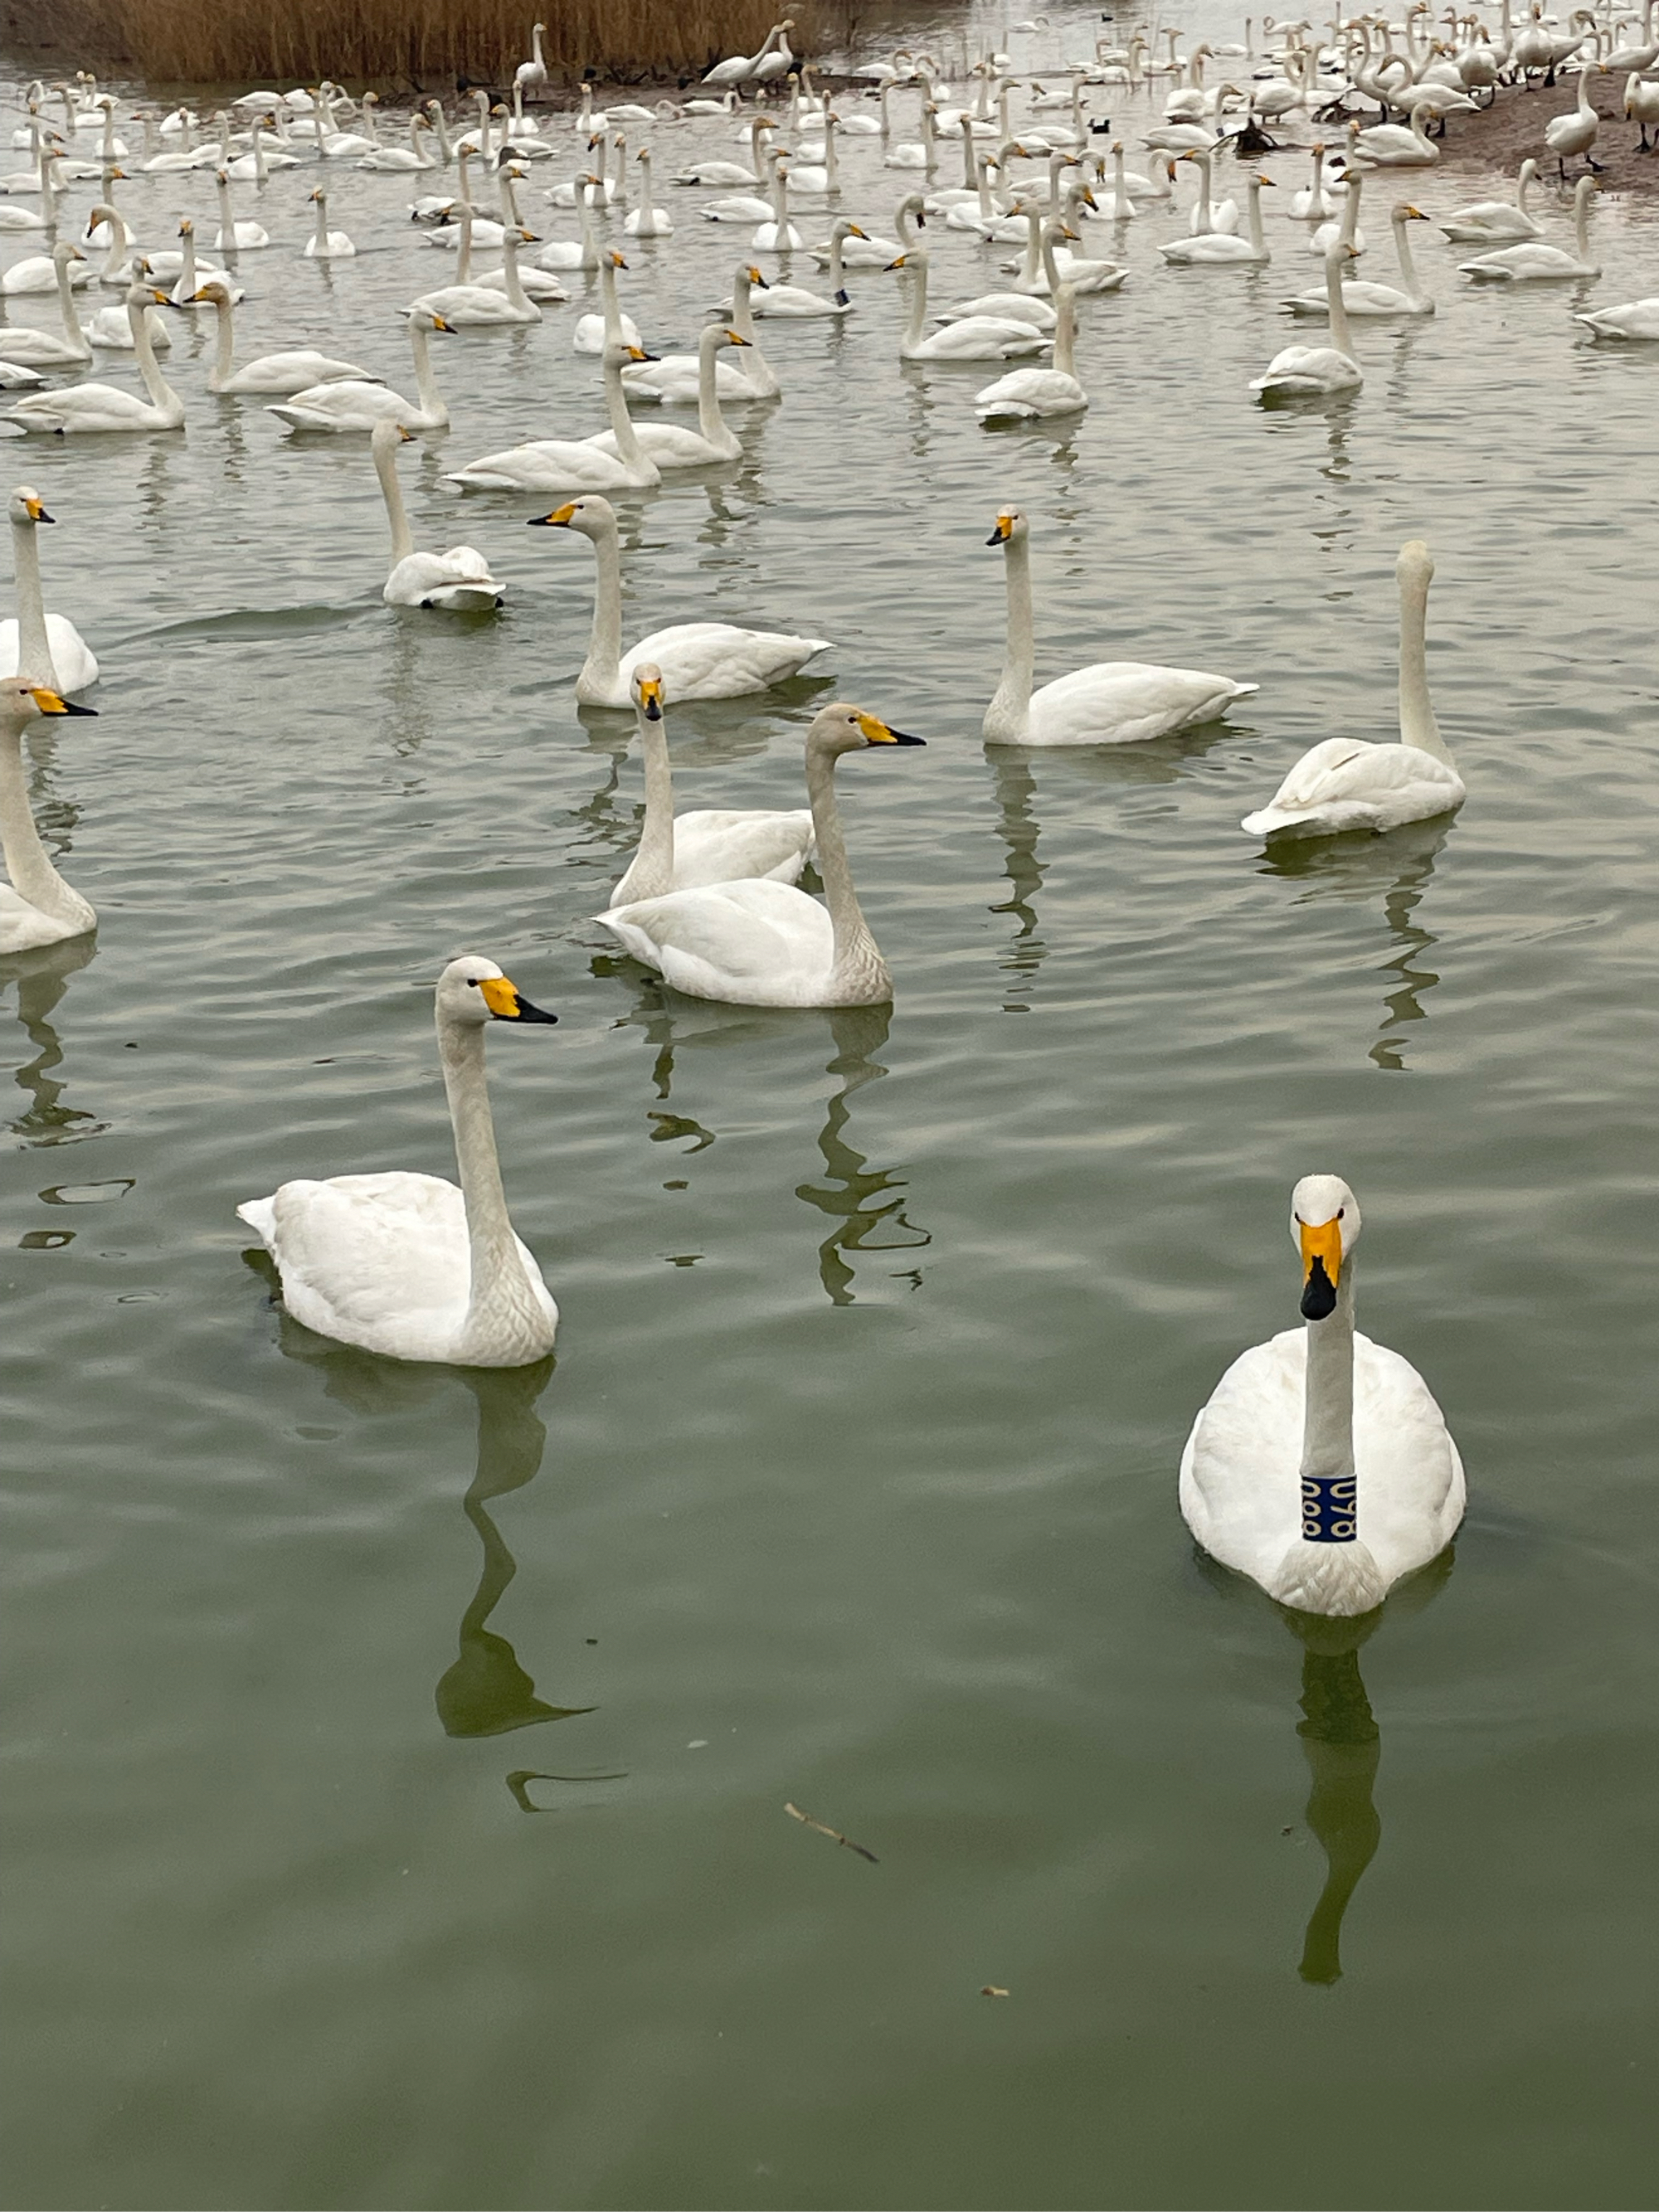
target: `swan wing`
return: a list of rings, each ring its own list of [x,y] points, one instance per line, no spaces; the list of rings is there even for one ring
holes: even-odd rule
[[[12,954],[63,941],[69,936],[83,933],[81,930],[70,928],[40,911],[0,878],[0,954]]]
[[[1337,738],[1314,746],[1291,769],[1267,808],[1245,818],[1243,825],[1250,835],[1261,835],[1316,827],[1322,835],[1361,829],[1383,830],[1455,809],[1467,795],[1462,779],[1448,763],[1415,746]]]
[[[464,1200],[458,1187],[442,1179],[416,1173],[391,1172],[286,1182],[269,1199],[239,1206],[238,1214],[261,1236],[278,1267],[285,1304],[296,1319],[329,1336],[374,1350],[397,1350],[399,1356],[434,1357],[407,1348],[416,1343],[453,1343],[465,1319],[471,1284],[471,1261]]]
[[[616,456],[586,441],[539,441],[479,458],[459,470],[447,473],[445,480],[473,488],[547,491],[565,490],[605,491],[635,486],[641,479]]]
[[[674,876],[676,889],[701,887],[738,879],[766,878],[791,886],[797,881],[813,841],[812,818],[809,809],[788,811],[696,810],[676,817],[674,830]]]
[[[1087,744],[1144,741],[1217,718],[1232,700],[1252,694],[1258,687],[1204,672],[1131,662],[1096,664],[1060,678],[1033,694],[1030,704],[1026,742],[1053,744]]]
[[[745,1004],[806,1005],[819,1003],[834,969],[833,930],[826,909],[799,890],[763,878],[726,883],[676,892],[609,910],[599,917],[635,957],[659,970],[667,982],[691,995]]]
[[[668,696],[675,700],[731,697],[764,690],[796,674],[805,661],[830,647],[830,641],[787,634],[769,633],[714,622],[674,625],[647,635],[623,655],[619,670],[620,696],[625,700],[635,666],[654,662],[662,669]]]
[[[364,380],[344,380],[319,383],[301,391],[285,404],[266,409],[292,427],[341,430],[370,428],[380,420],[403,421],[421,416],[420,404],[407,400],[386,386]]]
[[[1087,395],[1075,378],[1056,370],[1026,369],[1011,374],[982,388],[975,397],[975,412],[982,421],[1000,415],[1030,416],[1081,411],[1089,406]]]

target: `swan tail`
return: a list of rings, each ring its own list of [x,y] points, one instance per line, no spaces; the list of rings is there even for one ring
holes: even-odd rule
[[[1360,1540],[1344,1543],[1310,1542],[1298,1539],[1288,1550],[1267,1587],[1269,1595],[1292,1610],[1329,1617],[1354,1618],[1372,1611],[1382,1602],[1388,1585],[1369,1547]]]
[[[276,1225],[274,1197],[246,1200],[236,1207],[237,1216],[251,1227],[269,1249],[275,1249]]]

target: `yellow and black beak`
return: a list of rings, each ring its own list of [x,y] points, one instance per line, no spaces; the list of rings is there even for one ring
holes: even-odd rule
[[[479,980],[477,988],[491,1015],[497,1019],[516,1020],[550,1025],[556,1024],[557,1015],[541,1009],[524,998],[508,978],[501,976]]]
[[[641,679],[639,685],[639,702],[647,720],[659,722],[663,718],[663,687],[659,679]]]
[[[568,526],[576,513],[576,503],[569,502],[547,515],[528,518],[526,526],[542,526],[545,527]]]
[[[1316,1322],[1328,1317],[1335,1309],[1342,1257],[1340,1219],[1335,1218],[1318,1226],[1298,1223],[1304,1278],[1300,1310],[1304,1318]]]
[[[61,694],[47,687],[31,687],[31,694],[40,714],[51,716],[64,715],[96,718],[96,710],[66,700]]]
[[[45,507],[44,504],[38,497],[31,496],[23,502],[30,520],[37,524],[53,524],[55,520]]]
[[[988,546],[994,547],[1005,544],[1012,538],[1013,527],[1013,519],[1011,515],[1005,514],[998,516],[993,532],[986,542]]]
[[[763,289],[770,289],[769,283],[759,269],[751,265],[747,269],[746,273],[749,283]]]
[[[923,746],[927,741],[917,736],[896,731],[872,714],[860,711],[857,720],[867,743],[872,744],[890,744],[901,746]]]
[[[734,330],[727,328],[725,333],[727,342],[732,345],[747,346],[751,343]]]

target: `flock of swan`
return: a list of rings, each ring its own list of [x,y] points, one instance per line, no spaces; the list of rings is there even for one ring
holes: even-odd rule
[[[872,69],[866,94],[818,94],[780,22],[759,53],[721,63],[692,98],[538,118],[524,102],[546,79],[538,29],[507,100],[480,96],[465,130],[430,101],[398,143],[334,86],[249,93],[214,118],[121,110],[92,82],[31,89],[0,216],[27,250],[0,274],[0,370],[12,433],[40,440],[175,434],[221,407],[264,408],[271,437],[360,439],[387,515],[389,606],[488,617],[508,588],[477,547],[419,548],[398,481],[401,448],[451,422],[437,343],[498,327],[555,334],[571,281],[598,289],[597,307],[568,320],[570,349],[597,362],[601,429],[526,415],[533,435],[446,469],[453,494],[535,501],[512,519],[585,539],[592,550],[592,625],[575,700],[635,718],[646,788],[640,844],[598,921],[675,991],[744,1006],[883,1006],[894,976],[860,908],[835,791],[838,763],[924,743],[857,705],[824,705],[806,732],[803,807],[677,811],[666,730],[678,703],[768,694],[835,649],[827,638],[707,620],[675,621],[625,641],[619,499],[742,458],[747,426],[788,394],[788,326],[841,329],[890,280],[905,293],[896,351],[913,374],[983,364],[996,374],[961,398],[983,425],[1077,425],[1091,403],[1079,366],[1086,317],[1132,313],[1132,283],[1191,285],[1199,313],[1225,299],[1224,271],[1322,268],[1323,283],[1285,300],[1294,319],[1326,322],[1326,343],[1282,348],[1249,389],[1268,404],[1362,390],[1356,322],[1435,313],[1409,241],[1422,193],[1382,208],[1399,283],[1360,277],[1362,202],[1382,171],[1433,172],[1447,121],[1515,76],[1626,68],[1645,144],[1651,0],[1637,27],[1584,10],[1568,41],[1534,4],[1524,26],[1454,15],[1443,40],[1418,0],[1403,19],[1280,27],[1272,45],[1154,54],[1139,34],[1042,82],[990,52],[954,94],[914,55]],[[1346,1182],[1319,1174],[1291,1194],[1303,1324],[1237,1359],[1195,1420],[1180,1471],[1181,1510],[1204,1548],[1291,1607],[1357,1616],[1445,1548],[1464,1510],[1460,1457],[1424,1379],[1353,1328],[1358,1202]],[[468,954],[438,977],[434,1019],[460,1181],[399,1172],[295,1181],[237,1209],[273,1255],[289,1311],[326,1336],[396,1358],[514,1367],[552,1349],[558,1309],[508,1214],[485,1084],[485,1030],[552,1023],[491,960]],[[38,488],[20,483],[9,502],[17,612],[0,632],[0,953],[58,942],[94,928],[94,909],[58,872],[31,813],[21,744],[36,718],[80,714],[100,669],[71,618],[46,604],[39,548],[53,516]],[[1037,681],[1030,520],[987,498],[1006,602],[1004,668],[981,719],[986,740],[1027,748],[1134,744],[1218,720],[1256,684],[1205,670],[1107,659]],[[1417,538],[1401,549],[1398,737],[1316,744],[1242,827],[1270,842],[1383,830],[1453,813],[1468,794],[1431,703],[1425,634],[1433,559]],[[1592,170],[1574,185],[1571,248],[1543,239],[1530,161],[1511,200],[1476,202],[1439,218],[1470,283],[1591,280]],[[358,361],[349,270],[393,226],[453,261],[403,307],[415,396]],[[732,228],[731,289],[689,353],[653,355],[650,276],[683,228]],[[238,362],[237,312],[283,258],[326,264],[351,342],[295,343]],[[1659,297],[1577,314],[1594,337],[1659,338]],[[201,388],[182,397],[160,362],[198,317],[214,327]],[[986,255],[983,289],[948,296],[934,274],[941,237]],[[1270,219],[1263,155],[1291,145],[1304,181]],[[395,179],[352,188],[353,234],[331,224],[329,177]],[[103,352],[131,358],[143,392],[84,374]],[[195,181],[217,204],[207,238],[179,204]],[[1119,258],[1150,223],[1167,229],[1151,263]],[[1116,135],[1090,112],[1099,102],[1146,111]],[[1592,160],[1581,118],[1547,151]],[[1240,163],[1245,209],[1216,179],[1228,148]],[[32,299],[58,327],[9,319]]]

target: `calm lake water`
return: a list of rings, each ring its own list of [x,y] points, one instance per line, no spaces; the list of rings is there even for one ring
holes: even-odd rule
[[[989,369],[901,369],[895,278],[859,272],[846,325],[762,325],[787,398],[745,414],[743,462],[622,502],[629,632],[700,615],[817,630],[837,641],[821,679],[672,715],[680,804],[795,804],[813,702],[842,695],[928,738],[928,750],[848,761],[840,780],[857,878],[898,986],[891,1012],[766,1013],[670,999],[594,925],[640,816],[630,722],[572,706],[592,603],[588,547],[523,524],[551,501],[455,494],[441,472],[522,436],[599,428],[597,363],[569,350],[570,307],[434,348],[455,427],[404,454],[417,542],[478,544],[509,589],[499,617],[463,621],[385,609],[386,526],[364,441],[293,441],[257,405],[206,395],[210,324],[173,325],[185,434],[13,446],[5,464],[47,499],[46,587],[103,659],[100,717],[33,737],[35,803],[98,936],[0,966],[3,1115],[6,2204],[54,2207],[1630,2206],[1654,2198],[1659,1783],[1655,960],[1659,960],[1653,441],[1659,350],[1592,349],[1569,319],[1575,287],[1475,295],[1437,236],[1417,250],[1441,312],[1412,326],[1358,325],[1362,394],[1268,413],[1246,395],[1317,265],[1281,216],[1261,273],[1165,270],[1161,215],[1127,227],[1127,289],[1086,303],[1079,362],[1094,407],[1073,428],[988,435],[967,404]],[[1202,1566],[1176,1508],[1181,1442],[1226,1362],[1296,1317],[1289,1186],[1333,1169],[1366,1207],[1361,1324],[1423,1368],[1468,1462],[1472,1511],[1445,1574],[1390,1607],[1370,1640],[1299,1638],[1263,1598]],[[286,1321],[233,1209],[289,1176],[399,1166],[451,1173],[429,983],[459,949],[492,954],[562,1027],[491,1038],[493,1097],[514,1214],[564,1308],[556,1370],[490,1376],[399,1366],[329,1346]],[[1431,540],[1431,680],[1472,797],[1459,820],[1268,861],[1237,824],[1315,740],[1392,734],[1397,546]],[[1156,745],[1043,756],[982,746],[1004,604],[991,518],[1011,498],[1032,514],[1042,676],[1121,654],[1212,666],[1261,685],[1229,724]],[[319,342],[409,378],[395,306],[447,276],[404,217],[407,182],[333,166],[330,216],[363,250],[331,270],[300,261],[309,173],[274,179],[258,207],[276,248],[242,257],[241,350]],[[624,301],[659,351],[689,343],[747,243],[666,179],[714,125],[656,135],[672,242],[629,245]],[[1601,206],[1602,301],[1659,290],[1655,210]],[[150,243],[212,200],[199,175],[119,188]],[[846,140],[844,206],[887,231],[896,179]],[[939,230],[937,289],[983,290],[996,257]],[[1442,213],[1487,180],[1413,172],[1405,194]],[[1371,192],[1370,274],[1388,261],[1385,179]],[[789,1802],[877,1855],[875,1865],[787,1815]]]

